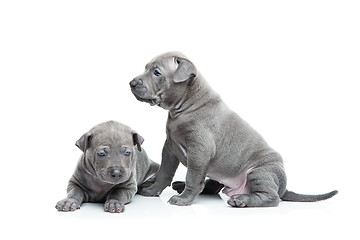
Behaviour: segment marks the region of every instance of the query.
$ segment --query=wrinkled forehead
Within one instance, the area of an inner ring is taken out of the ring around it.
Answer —
[[[155,66],[169,71],[173,71],[173,72],[177,69],[178,65],[176,58],[178,57],[187,59],[187,57],[183,54],[179,52],[169,52],[158,56],[153,59],[146,65],[146,70]]]
[[[174,72],[177,68],[178,64],[176,61],[174,56],[170,56],[172,57],[169,57],[158,59],[152,61],[146,65],[146,69],[148,70],[155,67],[158,68],[162,69],[163,71]]]
[[[95,131],[93,136],[92,143],[93,147],[104,146],[120,147],[123,146],[132,146],[132,135],[130,131],[119,131],[119,129],[117,129],[113,131],[100,131],[102,130]]]

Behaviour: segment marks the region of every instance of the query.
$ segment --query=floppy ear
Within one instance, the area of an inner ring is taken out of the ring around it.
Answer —
[[[92,137],[92,133],[88,132],[84,134],[83,134],[81,138],[80,139],[76,141],[75,145],[81,150],[84,152],[85,152],[85,151],[89,146],[90,148],[90,141]]]
[[[193,63],[186,59],[176,57],[175,60],[178,64],[178,67],[174,74],[174,82],[177,83],[183,82],[189,79],[189,78],[196,77],[197,75],[197,71]]]
[[[132,132],[133,142],[134,146],[137,145],[137,148],[140,152],[141,150],[141,145],[144,141],[144,138],[137,133],[137,132],[133,130]]]

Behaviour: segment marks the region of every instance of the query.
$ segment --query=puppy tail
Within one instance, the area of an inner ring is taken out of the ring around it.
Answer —
[[[316,195],[311,195],[299,194],[286,190],[285,194],[280,198],[284,201],[303,202],[314,202],[328,199],[332,197],[338,193],[337,189],[328,193]]]

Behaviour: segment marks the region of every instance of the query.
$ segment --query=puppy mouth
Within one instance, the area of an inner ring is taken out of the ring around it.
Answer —
[[[106,174],[104,170],[102,170],[101,172],[100,170],[99,176],[102,182],[112,184],[118,184],[123,182],[127,180],[122,178],[116,179],[112,179],[108,176]]]
[[[134,91],[132,89],[132,93],[133,93],[137,100],[148,103],[152,106],[159,105],[160,105],[160,97],[157,96],[152,98],[148,98],[140,96]]]
[[[143,98],[136,96],[137,100],[148,103],[152,106],[157,105],[158,105],[158,103],[156,99],[151,99]]]

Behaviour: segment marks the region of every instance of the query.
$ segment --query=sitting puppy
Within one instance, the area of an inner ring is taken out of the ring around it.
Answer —
[[[161,165],[154,184],[141,190],[141,194],[149,196],[158,196],[166,186],[170,185],[175,172],[180,162],[187,167],[185,186],[177,182],[172,186],[181,194],[173,196],[169,201],[170,204],[179,205],[190,205],[198,194],[202,191],[206,193],[216,193],[224,187],[223,192],[229,196],[228,204],[235,207],[266,207],[277,206],[280,200],[297,201],[314,201],[323,200],[331,197],[337,193],[336,191],[320,195],[301,195],[286,190],[286,177],[281,156],[269,146],[258,133],[235,113],[229,109],[217,94],[211,89],[192,63],[183,54],[170,52],[157,57],[146,65],[145,73],[133,79],[130,83],[132,92],[138,100],[159,106],[169,111],[166,128],[167,136],[163,149]],[[205,181],[206,176],[210,179]]]
[[[104,209],[107,212],[116,213],[123,212],[125,208],[124,205],[130,202],[139,188],[149,183],[159,168],[158,164],[150,160],[141,146],[143,139],[140,135],[123,124],[113,121],[109,121],[96,126],[86,133],[76,142],[76,146],[82,150],[83,154],[72,177],[69,182],[67,190],[69,196],[57,203],[56,208],[60,211],[73,211],[80,208],[81,202],[105,202]]]

